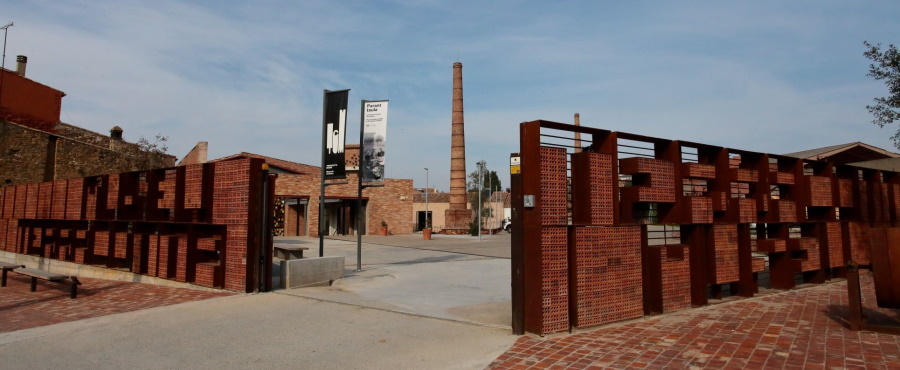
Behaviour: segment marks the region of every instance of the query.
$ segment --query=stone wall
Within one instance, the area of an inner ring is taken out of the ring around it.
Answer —
[[[57,126],[57,133],[53,134],[7,121],[0,121],[0,184],[9,179],[11,184],[17,184],[76,178],[104,174],[161,168],[174,166],[175,157],[163,154],[143,152],[136,144],[114,140],[114,144],[110,145],[111,139],[103,135],[62,123]],[[51,178],[47,178],[48,169],[52,169]]]
[[[40,182],[44,180],[44,171],[47,154],[48,134],[21,126],[0,121],[0,184],[6,184],[7,179],[12,184],[16,184]]]

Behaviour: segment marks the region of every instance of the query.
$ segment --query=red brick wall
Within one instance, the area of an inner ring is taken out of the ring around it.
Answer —
[[[0,250],[17,253],[26,253],[75,262],[129,270],[134,273],[236,291],[253,291],[255,287],[251,253],[261,247],[254,237],[260,234],[258,223],[252,222],[254,205],[262,201],[259,189],[262,160],[243,159],[211,164],[169,169],[2,187],[0,191]]]
[[[368,234],[376,234],[380,230],[382,219],[387,223],[391,234],[412,234],[415,223],[413,216],[413,180],[403,179],[385,179],[384,187],[368,188],[363,190],[363,197],[368,199],[366,229]],[[308,197],[309,201],[308,210],[308,236],[318,236],[319,224],[319,217],[320,177],[311,175],[279,174],[276,183],[276,196],[289,196]],[[326,197],[357,198],[357,178],[355,172],[348,172],[348,184],[330,186],[326,187]]]

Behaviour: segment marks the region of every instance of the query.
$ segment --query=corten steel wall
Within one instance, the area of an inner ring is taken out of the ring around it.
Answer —
[[[536,120],[520,125],[521,193],[513,195],[514,223],[521,223],[521,235],[513,238],[513,269],[521,268],[523,289],[512,316],[522,318],[525,331],[546,334],[705,305],[729,291],[732,296],[753,296],[759,290],[757,274],[768,270],[773,289],[792,289],[798,280],[813,284],[844,275],[848,260],[869,266],[873,248],[884,249],[888,233],[872,229],[894,227],[900,210],[900,177],[897,173],[665,139]],[[650,242],[651,224],[675,225],[676,235],[662,243]],[[534,207],[523,207],[526,196],[534,196]],[[581,132],[581,145],[574,146],[573,132]],[[753,253],[768,255],[768,264]],[[631,177],[630,184],[621,179],[626,175]]]
[[[260,254],[271,264],[271,253],[262,253],[271,248],[271,239],[264,236],[263,212],[274,198],[263,193],[263,160],[245,159],[224,162],[12,186],[0,188],[0,250],[130,271],[136,273],[233,291],[248,292],[259,289]]]

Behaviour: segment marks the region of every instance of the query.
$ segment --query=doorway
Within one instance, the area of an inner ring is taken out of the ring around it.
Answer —
[[[363,236],[366,231],[367,216],[366,212],[367,204],[367,199],[363,199],[362,210],[358,210],[357,200],[355,199],[326,199],[324,219],[325,225],[326,235],[332,236],[341,235],[347,236],[352,235],[357,235],[357,230],[356,226],[357,218],[361,211],[362,219],[360,227]]]
[[[283,197],[276,200],[275,221],[274,230],[276,236],[308,236],[308,198]]]
[[[417,214],[416,231],[420,231],[426,227],[432,220],[432,212],[427,210],[427,216],[425,211],[418,211]]]

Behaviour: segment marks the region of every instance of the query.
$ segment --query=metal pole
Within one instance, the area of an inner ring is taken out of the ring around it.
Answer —
[[[478,231],[479,241],[483,240],[482,239],[482,221],[481,216],[483,205],[483,201],[482,197],[483,191],[483,175],[484,161],[479,161],[478,164],[479,172],[478,195],[478,209],[477,213],[478,219]]]
[[[326,134],[327,106],[327,95],[329,90],[325,89],[323,93],[323,108],[322,131],[321,165],[320,178],[321,182],[319,212],[319,226],[318,230],[319,238],[319,257],[324,257],[324,233],[323,235],[324,224],[325,192],[326,187],[325,182],[325,157],[325,146],[327,138]]]
[[[425,224],[426,228],[430,228],[431,226],[429,220],[429,213],[428,209],[429,205],[428,195],[429,191],[429,179],[428,181],[429,170],[428,168],[424,168],[426,171],[426,179],[425,198],[426,202],[425,217]]]
[[[362,177],[364,160],[363,159],[364,149],[363,144],[365,104],[367,100],[361,100],[360,119],[360,128],[359,149],[357,171],[358,194],[357,203],[357,218],[356,222],[357,236],[357,272],[361,271],[361,244],[362,204]]]
[[[488,173],[489,183],[489,200],[488,200],[490,212],[488,218],[489,216],[489,226],[490,232],[492,232],[493,228],[493,211],[492,186],[492,178],[490,174],[491,173]]]
[[[268,195],[269,185],[268,166],[264,164],[262,172],[262,193],[260,211],[261,209],[261,228],[259,244],[259,257],[258,286],[257,285],[258,292],[267,292],[266,286],[271,284],[271,274],[267,274],[266,255],[272,247],[267,241],[271,234],[271,219],[269,213],[275,211],[269,208]]]
[[[0,62],[0,107],[2,107],[2,101],[3,81],[3,77],[5,74],[5,60],[7,40],[8,28],[15,24],[11,22],[7,25],[1,27],[4,31],[4,38],[2,58],[2,62]]]

